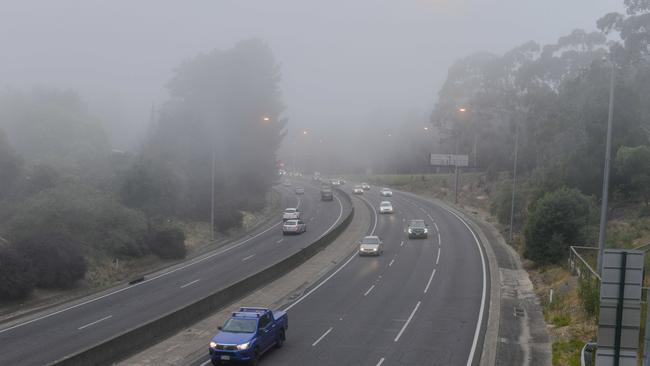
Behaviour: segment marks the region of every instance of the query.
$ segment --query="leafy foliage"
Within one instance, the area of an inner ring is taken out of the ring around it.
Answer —
[[[185,240],[185,235],[183,231],[176,227],[164,227],[156,230],[153,236],[150,246],[154,254],[164,259],[180,259],[185,258],[186,253]]]
[[[617,153],[615,161],[618,175],[622,181],[619,184],[619,189],[628,194],[637,194],[642,197],[647,207],[650,203],[650,147],[645,145],[634,147],[628,147],[624,146],[620,147]]]
[[[574,189],[563,188],[546,194],[532,205],[524,231],[526,243],[524,253],[525,257],[541,264],[555,263],[567,256],[569,246],[581,243],[585,237],[585,231],[592,208],[592,201],[586,196]]]
[[[14,300],[24,298],[32,292],[36,284],[36,277],[32,263],[21,253],[18,252],[14,246],[0,246],[0,300]]]
[[[84,277],[87,268],[85,259],[78,245],[65,237],[56,234],[46,237],[32,237],[15,244],[19,252],[32,263],[32,269],[36,277],[36,286],[43,288],[66,288],[71,286]]]

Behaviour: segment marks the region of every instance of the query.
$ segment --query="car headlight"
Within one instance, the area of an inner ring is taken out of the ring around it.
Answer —
[[[217,347],[217,343],[212,341],[209,344],[210,348],[216,349],[215,348]]]
[[[424,233],[428,233],[428,229],[426,228],[424,228]]]
[[[239,350],[244,350],[248,349],[248,348],[250,344],[250,342],[248,342],[246,343],[237,345],[236,349],[237,348]]]
[[[408,232],[409,234],[412,233],[412,229],[410,228],[408,228]]]

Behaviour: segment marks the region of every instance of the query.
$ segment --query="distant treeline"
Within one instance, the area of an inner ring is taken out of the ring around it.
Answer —
[[[514,226],[524,229],[525,253],[527,257],[541,263],[557,261],[568,254],[567,245],[591,243],[595,240],[593,225],[597,223],[596,200],[601,197],[611,72],[615,70],[612,158],[612,192],[616,199],[633,200],[648,203],[650,196],[650,57],[650,0],[629,1],[625,0],[627,15],[609,13],[596,22],[600,32],[575,31],[552,44],[542,46],[532,40],[499,56],[483,52],[471,55],[458,61],[451,67],[432,116],[432,123],[442,132],[444,149],[470,155],[470,161],[488,172],[488,177],[495,178],[500,171],[512,171],[515,140],[518,135],[518,173],[522,179],[516,198]],[[493,210],[506,225],[510,218],[511,183],[505,182],[493,203]],[[608,35],[620,36],[620,41],[608,41]]]
[[[73,92],[48,89],[25,91],[10,90],[0,94],[0,249],[0,300],[18,299],[29,295],[34,288],[64,288],[72,286],[86,275],[89,259],[103,258],[138,257],[154,253],[162,258],[183,258],[186,254],[184,233],[174,221],[210,221],[212,169],[214,163],[215,225],[219,231],[241,226],[242,211],[259,209],[265,204],[265,195],[276,180],[276,151],[283,137],[285,121],[280,118],[283,108],[278,86],[279,69],[269,48],[260,41],[250,39],[224,51],[218,50],[196,56],[179,66],[168,84],[170,99],[158,110],[144,143],[136,153],[113,151],[99,121],[88,111],[81,98]]]

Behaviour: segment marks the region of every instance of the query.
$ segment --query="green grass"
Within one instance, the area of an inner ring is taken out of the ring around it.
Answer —
[[[563,340],[554,342],[552,346],[552,361],[553,365],[557,365],[580,366],[580,353],[581,349],[584,345],[584,342],[580,341],[580,339],[572,338],[567,341]]]
[[[554,316],[553,316],[551,320],[553,325],[557,327],[562,327],[570,325],[572,321],[570,315],[566,314],[562,314]]]

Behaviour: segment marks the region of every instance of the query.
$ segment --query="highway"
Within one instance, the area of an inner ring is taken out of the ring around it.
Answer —
[[[304,185],[306,191],[303,196],[293,195],[293,188],[278,188],[283,194],[283,203],[288,207],[300,207],[302,218],[307,224],[307,232],[297,236],[283,236],[281,230],[281,218],[261,228],[240,240],[214,251],[148,276],[140,283],[130,286],[122,286],[5,324],[0,325],[0,365],[44,365],[95,344],[183,306],[194,302],[218,289],[223,288],[276,262],[296,252],[330,230],[343,219],[351,207],[336,194],[333,202],[321,202],[318,187]]]
[[[428,201],[403,192],[395,192],[392,198],[380,198],[378,186],[360,196],[376,214],[381,200],[391,200],[395,209],[395,214],[377,215],[367,234],[379,235],[384,242],[384,254],[379,257],[358,257],[355,253],[292,303],[285,307],[290,317],[287,340],[282,349],[269,351],[261,360],[262,365],[348,365],[352,366],[411,365],[478,365],[487,321],[487,307],[489,303],[489,282],[486,277],[489,272],[482,245],[466,223],[454,214]],[[429,227],[429,238],[408,240],[405,230],[408,219],[425,219]],[[208,365],[207,357],[191,365]]]

